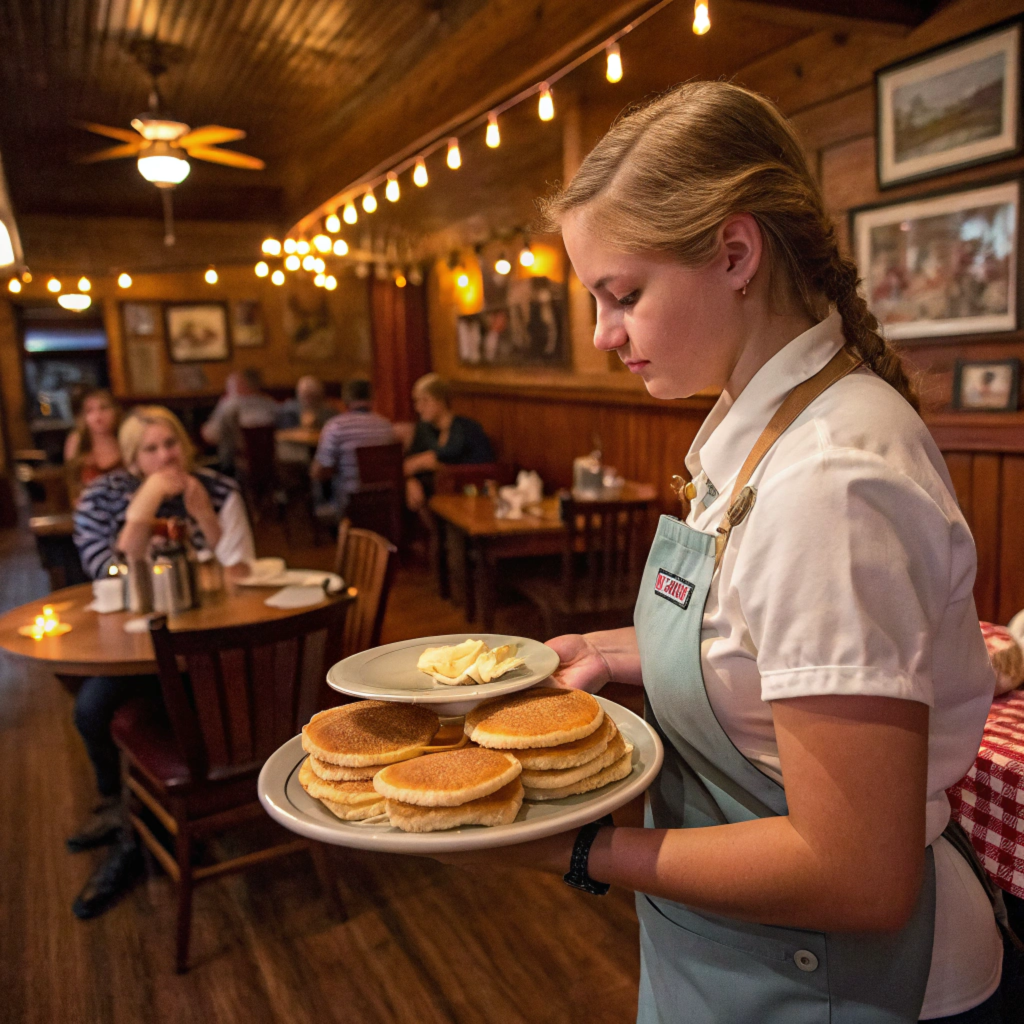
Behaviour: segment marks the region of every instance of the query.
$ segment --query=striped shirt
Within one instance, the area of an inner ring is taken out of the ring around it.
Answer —
[[[360,481],[355,450],[360,447],[388,444],[396,441],[391,423],[386,419],[368,409],[355,408],[335,416],[327,422],[321,432],[315,458],[321,466],[334,471],[334,499],[340,512],[344,511],[350,494],[358,488]]]
[[[73,538],[86,573],[93,579],[101,578],[118,557],[117,539],[125,523],[128,505],[143,481],[126,470],[118,469],[99,477],[83,491],[75,508]],[[252,548],[252,540],[237,484],[231,479],[208,470],[197,470],[193,474],[202,484],[210,497],[211,505],[221,521],[222,529],[226,526],[224,512],[235,506],[243,508],[242,525],[235,525],[234,533],[244,532],[247,536],[230,538],[223,536],[217,550],[219,558],[226,539],[231,549]],[[182,494],[163,501],[157,512],[157,518],[179,518],[188,521],[193,546],[199,551],[209,546],[198,525],[187,513]]]

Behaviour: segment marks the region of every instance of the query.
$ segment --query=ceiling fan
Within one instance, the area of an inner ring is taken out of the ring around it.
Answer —
[[[117,140],[120,144],[79,157],[79,163],[91,163],[135,156],[140,174],[161,190],[165,216],[165,244],[174,245],[173,221],[170,198],[170,192],[190,174],[189,158],[250,170],[263,170],[265,161],[242,153],[217,148],[218,144],[240,140],[246,136],[246,131],[209,124],[192,130],[187,124],[160,115],[162,104],[157,80],[167,69],[158,47],[154,45],[148,52],[147,70],[152,79],[148,111],[130,121],[133,131],[91,122],[78,122],[79,127],[96,134]]]

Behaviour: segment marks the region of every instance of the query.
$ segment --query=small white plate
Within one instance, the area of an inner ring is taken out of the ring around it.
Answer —
[[[559,657],[554,650],[534,640],[522,637],[492,634],[467,634],[463,633],[420,638],[397,642],[357,653],[331,667],[326,680],[332,688],[348,695],[362,698],[430,705],[438,714],[464,715],[481,701],[507,695],[532,686],[550,676],[559,665]],[[517,657],[525,658],[525,664],[490,683],[453,686],[439,683],[415,667],[419,658],[426,648],[460,644],[468,638],[483,640],[492,649],[505,644],[518,644]]]
[[[566,831],[597,819],[629,802],[648,788],[662,766],[663,748],[657,733],[645,721],[620,705],[599,697],[599,702],[632,746],[632,772],[626,778],[589,793],[539,803],[524,801],[516,820],[507,826],[467,826],[430,833],[406,833],[385,823],[370,825],[343,821],[332,814],[319,801],[309,796],[298,782],[298,769],[306,755],[301,747],[301,736],[296,736],[279,748],[265,763],[258,780],[259,799],[270,816],[282,826],[302,836],[329,844],[374,851],[419,855],[500,847],[514,845]]]

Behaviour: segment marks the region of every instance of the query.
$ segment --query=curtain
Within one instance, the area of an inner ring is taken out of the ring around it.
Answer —
[[[430,355],[425,302],[425,286],[408,284],[399,289],[391,278],[381,281],[371,276],[369,280],[373,369],[374,407],[379,413],[394,422],[415,420],[416,416],[412,405],[411,390],[413,383],[430,369]]]

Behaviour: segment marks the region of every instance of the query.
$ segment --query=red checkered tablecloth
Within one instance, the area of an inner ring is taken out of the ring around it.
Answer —
[[[953,813],[969,836],[991,878],[1001,888],[1019,898],[1024,898],[1024,692],[1016,690],[994,701],[987,720],[978,756],[973,766],[959,783],[947,791]]]

